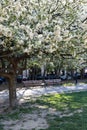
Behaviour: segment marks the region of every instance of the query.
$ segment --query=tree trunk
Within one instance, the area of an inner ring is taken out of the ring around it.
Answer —
[[[2,76],[6,78],[8,82],[9,87],[8,85],[9,89],[9,104],[10,108],[12,108],[16,106],[17,104],[16,90],[15,78],[15,74],[5,73],[0,73],[0,76]]]
[[[8,79],[9,87],[9,104],[11,108],[15,107],[17,104],[16,90],[16,87],[14,77],[12,77]]]
[[[81,69],[80,71],[81,75],[81,79],[85,78],[84,77],[84,69]]]

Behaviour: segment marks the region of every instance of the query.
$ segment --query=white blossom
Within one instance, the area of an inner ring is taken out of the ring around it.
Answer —
[[[28,43],[28,46],[27,51],[31,51],[29,50],[33,48],[29,45],[33,43],[33,46],[36,47],[42,45],[41,43],[45,43],[44,42],[48,43],[51,49],[51,53],[53,48],[52,46],[55,46],[52,44],[53,42],[57,45],[54,45],[57,47],[59,42],[65,41],[65,43],[63,44],[69,43],[72,37],[77,36],[82,37],[84,42],[86,42],[85,37],[86,34],[85,33],[83,37],[82,35],[82,31],[80,35],[80,31],[79,27],[81,27],[83,32],[85,32],[87,29],[86,23],[84,23],[80,22],[86,18],[87,5],[85,2],[84,11],[81,12],[81,11],[83,8],[83,3],[78,0],[74,2],[74,0],[63,0],[58,2],[57,0],[51,1],[53,0],[40,0],[38,3],[38,0],[20,0],[14,1],[16,0],[9,0],[6,4],[5,0],[2,1],[2,3],[4,4],[0,5],[0,36],[3,35],[7,37],[14,38],[18,43],[16,47],[21,47],[22,48],[24,44]],[[73,25],[77,27],[77,30],[73,31],[74,28]],[[81,16],[81,21],[80,18],[79,18]],[[78,6],[78,11],[77,9]],[[86,0],[82,0],[84,1]],[[79,26],[78,24],[79,22]],[[78,30],[78,34],[77,32]]]

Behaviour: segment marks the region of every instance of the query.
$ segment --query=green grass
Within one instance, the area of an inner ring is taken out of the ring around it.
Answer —
[[[74,86],[76,84],[74,83],[64,83],[61,85],[66,86]]]
[[[79,93],[74,93],[60,94],[48,95],[39,97],[33,100],[29,100],[28,102],[17,108],[12,112],[5,115],[0,115],[0,120],[13,119],[11,120],[21,119],[21,114],[25,114],[30,113],[37,111],[38,113],[44,110],[44,109],[48,111],[49,111],[50,107],[53,110],[57,111],[55,112],[60,112],[61,114],[60,116],[58,115],[47,114],[46,119],[49,125],[49,128],[45,130],[87,130],[87,92],[77,92]],[[3,127],[1,123],[0,128],[3,130]],[[35,107],[33,106],[34,107],[31,106],[35,104]],[[38,106],[44,106],[39,108]],[[79,111],[80,109],[80,113]]]
[[[4,130],[3,127],[5,126],[0,123],[0,130]]]
[[[32,113],[33,110],[34,112],[34,108],[32,108],[29,106],[28,105],[30,104],[27,104],[27,107],[25,102],[24,106],[19,106],[14,110],[13,110],[10,112],[4,114],[0,114],[0,119],[1,119],[5,120],[3,119],[8,120],[10,119],[15,120],[20,119],[22,114]]]
[[[75,84],[75,80],[69,80],[65,81],[62,81],[62,85],[67,87],[68,86],[74,86]],[[78,80],[79,85],[80,84],[84,84],[82,85],[87,84],[87,81],[85,80]]]
[[[43,96],[37,99],[35,102],[41,105],[46,105],[49,109],[50,107],[54,108],[59,111],[63,111],[68,108],[68,110],[72,111],[73,110],[78,109],[84,106],[83,105],[84,99],[86,102],[87,98],[85,96],[86,99],[83,98],[83,96],[81,100],[82,93],[81,92],[79,93],[75,93],[71,94],[73,93],[67,94],[59,94],[51,95]],[[86,95],[84,91],[84,95],[82,96]]]
[[[48,115],[47,118],[49,124],[49,128],[46,130],[87,130],[87,92],[81,92],[77,93],[63,94],[57,94],[53,95],[43,96],[42,97],[37,99],[36,102],[41,105],[45,105],[49,108],[53,108],[57,110],[55,111],[60,111],[62,116],[63,115],[65,114],[66,115],[62,117],[58,116],[55,116],[54,114],[54,119],[51,118],[52,115]],[[67,116],[71,113],[72,114],[71,116]],[[80,110],[82,112],[77,112]]]

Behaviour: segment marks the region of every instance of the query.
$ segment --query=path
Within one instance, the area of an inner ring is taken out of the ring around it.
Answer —
[[[57,93],[68,93],[72,92],[85,91],[87,90],[87,84],[78,84],[75,86],[59,86],[53,87],[51,86],[43,88],[39,87],[35,88],[29,88],[31,89],[27,88],[23,88],[19,89],[17,87],[17,98],[19,99],[23,99],[30,98],[32,95],[32,97],[36,97],[42,95],[50,94]],[[9,98],[8,90],[2,90],[4,91],[0,91],[0,103],[2,103],[7,99]]]

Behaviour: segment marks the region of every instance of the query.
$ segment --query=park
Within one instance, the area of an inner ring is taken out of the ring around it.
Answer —
[[[87,128],[87,92],[87,0],[53,0],[55,1],[47,0],[1,0],[0,3],[0,130],[43,130],[41,129],[50,130],[86,130]]]

